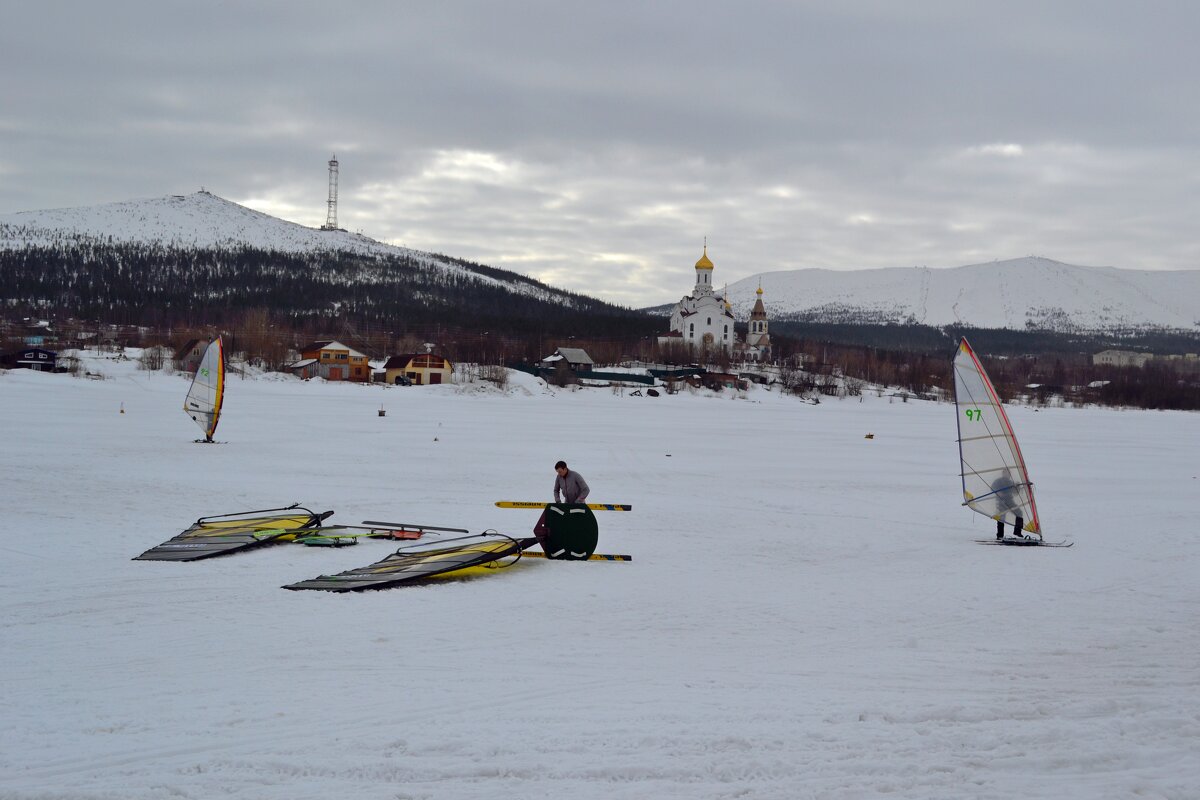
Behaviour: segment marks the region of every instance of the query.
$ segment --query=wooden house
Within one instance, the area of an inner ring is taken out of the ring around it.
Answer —
[[[0,361],[5,367],[16,369],[28,369],[51,372],[55,371],[57,364],[57,352],[35,347],[25,347],[27,348],[3,356]]]
[[[177,350],[174,357],[175,362],[179,370],[186,373],[195,373],[211,340],[207,338],[200,338],[190,340]]]
[[[594,366],[593,359],[581,348],[558,347],[552,355],[542,359],[542,366],[547,368],[554,369],[560,361],[565,361],[568,369],[575,372],[592,370]]]
[[[303,359],[294,363],[287,365],[286,369],[294,375],[306,380],[315,377],[319,376],[319,360],[310,358],[308,359]]]
[[[388,384],[405,383],[398,378],[405,378],[414,385],[433,385],[452,382],[453,365],[447,358],[431,352],[425,353],[399,355],[390,357],[384,365],[385,379]]]
[[[335,340],[321,340],[307,344],[301,348],[301,361],[289,365],[288,369],[305,377],[321,377],[331,381],[369,382],[371,378],[371,370],[367,356]]]

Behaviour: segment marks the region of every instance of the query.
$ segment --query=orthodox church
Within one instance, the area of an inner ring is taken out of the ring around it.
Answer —
[[[685,295],[674,308],[670,318],[670,333],[659,337],[659,344],[679,343],[692,346],[701,351],[712,351],[720,349],[731,353],[735,339],[733,312],[727,301],[715,294],[712,283],[713,263],[707,256],[706,244],[703,255],[695,264],[696,282],[690,295]]]
[[[764,361],[769,361],[771,357],[771,346],[768,328],[768,320],[762,298],[763,292],[761,281],[756,292],[756,300],[751,313],[744,348],[740,348],[744,354],[745,360]]]
[[[760,285],[757,291],[757,298],[750,317],[748,333],[745,341],[738,341],[734,329],[734,316],[727,298],[718,296],[714,291],[712,279],[714,264],[708,257],[706,244],[702,255],[695,265],[696,281],[691,293],[682,298],[673,310],[670,319],[670,332],[657,338],[660,345],[681,344],[690,346],[701,352],[722,350],[729,354],[736,354],[748,360],[769,360],[771,351],[767,317],[762,299],[763,291]]]

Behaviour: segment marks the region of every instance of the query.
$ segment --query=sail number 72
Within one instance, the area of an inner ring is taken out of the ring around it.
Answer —
[[[979,422],[982,416],[982,411],[979,409],[968,409],[964,411],[968,420]]]

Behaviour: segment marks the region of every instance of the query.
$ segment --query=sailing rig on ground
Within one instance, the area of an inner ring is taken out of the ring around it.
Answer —
[[[964,505],[998,522],[995,540],[978,540],[988,544],[1071,546],[1066,542],[1053,543],[1044,541],[1033,492],[1033,485],[1010,422],[999,397],[976,354],[963,337],[953,363],[957,423]],[[1012,526],[1012,536],[1004,535],[1005,526]]]
[[[225,381],[225,363],[222,338],[219,336],[207,346],[198,366],[192,383],[184,403],[183,409],[205,433],[205,438],[196,442],[211,443],[219,420],[224,395]]]
[[[181,533],[138,556],[133,560],[178,561],[191,561],[223,555],[283,542],[292,542],[315,547],[341,547],[358,544],[361,538],[396,540],[416,540],[428,533],[438,536],[441,532],[470,533],[465,529],[430,526],[416,523],[368,522],[363,525],[342,525],[324,526],[323,522],[333,514],[333,510],[317,513],[302,507],[297,503],[286,507],[203,517]]]
[[[370,565],[332,575],[324,575],[284,586],[293,590],[319,590],[335,592],[352,592],[428,582],[432,579],[474,577],[495,569],[509,566],[519,561],[524,551],[538,542],[536,538],[518,539],[492,531],[480,534],[402,548],[380,561]]]
[[[295,504],[286,507],[198,518],[191,527],[165,542],[137,556],[134,560],[177,561],[191,561],[228,554],[299,538],[312,529],[320,529],[322,521],[332,515],[332,511],[318,513]]]

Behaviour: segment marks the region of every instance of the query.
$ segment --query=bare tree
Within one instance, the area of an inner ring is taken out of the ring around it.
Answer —
[[[168,359],[170,353],[169,348],[159,345],[143,348],[139,361],[139,369],[149,371],[157,371],[162,370]]]

